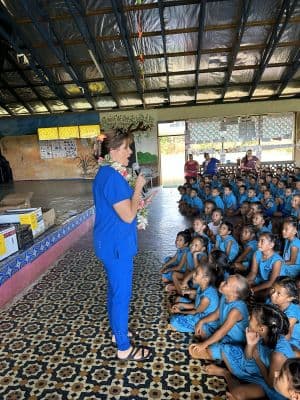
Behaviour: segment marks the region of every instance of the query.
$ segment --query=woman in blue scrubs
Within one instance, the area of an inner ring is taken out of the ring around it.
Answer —
[[[96,212],[94,230],[94,244],[96,256],[103,263],[106,273],[108,282],[107,299],[108,316],[113,335],[113,339],[117,345],[117,357],[120,359],[141,361],[150,358],[150,349],[140,347],[131,346],[128,330],[128,321],[129,307],[132,289],[133,258],[137,252],[137,234],[136,217],[141,193],[146,181],[142,173],[137,177],[134,190],[126,179],[126,168],[131,153],[130,144],[132,140],[129,132],[118,130],[106,132],[102,146],[103,154],[109,154],[111,162],[106,165],[101,166],[94,180],[93,189],[94,200]]]

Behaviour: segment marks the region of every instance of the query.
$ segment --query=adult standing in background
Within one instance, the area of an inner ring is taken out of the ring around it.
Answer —
[[[257,173],[260,165],[260,161],[257,157],[252,154],[252,150],[250,149],[248,150],[247,151],[245,157],[242,158],[241,163],[241,170],[242,172],[246,172]]]
[[[129,132],[119,129],[105,133],[102,145],[102,156],[105,156],[93,183],[93,193],[96,212],[94,230],[94,244],[96,256],[102,261],[107,277],[108,284],[107,297],[107,304],[109,321],[112,331],[112,341],[117,343],[117,357],[122,360],[129,360],[140,361],[148,359],[151,354],[149,349],[131,345],[128,329],[129,307],[132,289],[133,258],[137,252],[137,222],[136,217],[143,187],[146,182],[141,172],[136,179],[134,190],[129,184],[129,174],[126,168],[132,151],[130,147],[132,140]]]
[[[197,178],[197,177],[199,170],[199,163],[195,160],[193,160],[193,155],[191,154],[188,155],[188,159],[186,162],[184,166],[184,175],[186,180],[187,180],[192,177]]]
[[[203,174],[206,175],[216,175],[218,171],[218,169],[217,164],[220,163],[220,160],[216,159],[217,158],[210,157],[209,153],[204,153],[204,157],[205,159],[203,163]]]

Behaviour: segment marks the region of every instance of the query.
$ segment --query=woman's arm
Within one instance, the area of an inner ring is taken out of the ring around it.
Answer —
[[[255,292],[262,290],[271,288],[275,281],[278,276],[279,276],[281,267],[282,261],[278,260],[273,265],[272,272],[270,276],[269,280],[256,286],[252,287],[252,290]]]
[[[290,260],[283,262],[288,265],[292,265],[296,264],[298,252],[299,251],[298,247],[294,246],[291,247]]]
[[[113,204],[114,209],[118,215],[124,222],[128,223],[132,223],[136,216],[140,200],[143,187],[146,183],[146,181],[143,175],[139,174],[137,178],[134,193],[132,198],[123,200],[117,203]]]

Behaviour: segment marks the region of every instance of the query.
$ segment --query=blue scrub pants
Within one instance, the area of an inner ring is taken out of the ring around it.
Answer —
[[[115,336],[118,350],[123,351],[129,349],[131,345],[128,335],[128,329],[129,307],[131,297],[132,289],[133,261],[132,257],[127,257],[120,259],[115,259],[103,260],[104,266],[107,276],[108,281],[107,298],[107,305],[109,322],[113,333]]]

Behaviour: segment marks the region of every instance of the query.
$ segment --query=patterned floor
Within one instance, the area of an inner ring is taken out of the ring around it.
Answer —
[[[30,400],[115,399],[164,399],[219,400],[225,398],[225,385],[223,381],[214,377],[201,376],[200,363],[189,359],[187,349],[191,336],[166,330],[168,320],[167,299],[162,289],[158,272],[160,262],[153,251],[144,251],[138,255],[135,261],[134,287],[131,314],[131,329],[136,335],[135,343],[147,345],[155,349],[155,357],[150,362],[140,363],[119,361],[115,359],[116,349],[112,343],[105,308],[105,277],[91,249],[78,246],[69,251],[25,295],[5,310],[0,311],[0,399],[9,400],[26,399]]]

